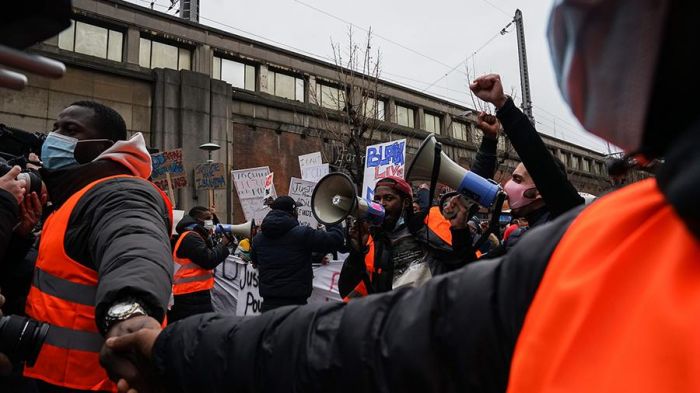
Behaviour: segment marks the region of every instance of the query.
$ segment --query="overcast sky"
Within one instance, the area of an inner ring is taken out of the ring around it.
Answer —
[[[429,0],[356,0],[352,1],[322,0],[201,0],[200,23],[321,58],[332,58],[331,40],[347,44],[348,23],[355,25],[355,39],[363,40],[369,27],[373,30],[373,48],[381,51],[382,78],[441,97],[471,107],[476,106],[468,92],[468,77],[492,72],[500,73],[507,93],[514,92],[518,106],[521,101],[517,43],[514,23],[505,35],[498,34],[512,19],[517,6],[523,12],[534,116],[540,132],[608,154],[608,144],[583,130],[571,114],[556,85],[545,34],[551,0]],[[144,0],[128,0],[144,6]],[[169,4],[169,0],[158,0],[156,4]],[[165,10],[157,5],[155,10]]]

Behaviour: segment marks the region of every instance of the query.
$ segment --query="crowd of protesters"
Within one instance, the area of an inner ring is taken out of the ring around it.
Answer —
[[[688,56],[700,43],[690,37],[698,5],[688,1],[608,0],[589,4],[562,0],[555,2],[548,32],[558,82],[575,115],[587,129],[646,159],[662,156],[665,160],[656,177],[628,186],[587,206],[568,178],[564,165],[548,151],[529,119],[504,92],[499,74],[477,77],[469,86],[474,95],[495,108],[495,116],[481,112],[476,121],[484,135],[470,171],[486,179],[495,177],[497,139],[507,136],[521,161],[502,185],[509,212],[496,220],[463,195],[450,196],[436,184],[416,183],[392,175],[376,182],[373,200],[385,209],[379,226],[350,216],[344,223],[312,228],[299,224],[296,200],[284,195],[268,202],[269,213],[249,238],[216,234],[217,217],[211,209],[196,205],[176,224],[169,197],[150,180],[151,159],[141,133],[127,137],[125,121],[115,110],[93,101],[77,101],[62,110],[41,148],[39,174],[45,187],[34,191],[16,166],[0,177],[0,302],[3,314],[49,326],[32,360],[17,358],[29,349],[0,342],[0,391],[37,392],[118,391],[156,392],[293,391],[411,392],[416,391],[684,391],[700,391],[699,356],[696,341],[700,302],[700,215],[696,206],[700,191],[700,145],[697,116],[682,92],[700,86],[700,79],[679,80],[676,75],[695,75],[696,59]],[[235,316],[229,302],[215,298],[215,272],[224,271],[231,258],[258,270],[263,314],[249,319]],[[329,253],[347,253],[337,282],[343,302],[306,305],[312,290],[313,264]],[[677,98],[674,117],[649,109],[670,98]],[[9,317],[0,322],[0,334],[9,334]],[[617,85],[602,79],[608,74],[620,79]],[[634,32],[645,45],[630,44]]]

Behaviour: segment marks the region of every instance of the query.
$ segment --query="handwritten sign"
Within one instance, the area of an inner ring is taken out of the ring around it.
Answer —
[[[175,189],[187,187],[187,177],[183,165],[183,160],[182,149],[176,149],[151,155],[152,161],[152,174],[151,172],[152,182],[164,190],[168,190],[168,174],[170,174],[171,187]]]
[[[237,296],[238,300],[236,306],[236,315],[241,316],[257,315],[261,313],[261,307],[263,299],[259,292],[259,281],[258,270],[254,268],[249,264],[245,264],[239,275],[238,280],[240,289]]]
[[[303,171],[304,168],[318,166],[322,164],[322,158],[320,152],[309,153],[311,154],[302,155],[298,156],[300,168]]]
[[[262,167],[238,170],[231,171],[232,180],[236,189],[244,215],[247,221],[254,219],[260,224],[269,210],[264,204],[265,192],[265,183],[266,177],[270,174],[269,167]],[[271,197],[276,199],[276,192],[273,183],[271,186]]]
[[[373,198],[375,185],[379,179],[390,176],[404,177],[406,144],[406,139],[394,141],[368,146],[366,150],[365,167],[363,183],[363,197],[371,200]]]
[[[317,228],[318,224],[317,220],[314,217],[311,210],[311,198],[316,184],[317,183],[292,177],[290,180],[289,195],[291,197],[297,202],[298,220],[302,225],[307,225],[313,228]]]
[[[302,179],[314,182],[318,182],[321,178],[328,174],[329,174],[329,164],[325,163],[320,165],[307,167],[301,169]]]
[[[272,190],[274,186],[274,173],[269,173],[265,178],[265,199],[271,198],[272,196]]]
[[[213,189],[224,189],[226,186],[226,182],[224,168],[224,163],[203,163],[205,164],[200,164],[195,167],[195,185],[198,190]]]

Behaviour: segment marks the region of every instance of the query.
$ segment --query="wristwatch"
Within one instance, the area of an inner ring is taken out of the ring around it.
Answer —
[[[138,302],[134,300],[127,300],[129,301],[124,301],[113,304],[108,310],[104,318],[105,326],[105,330],[108,331],[115,324],[136,316],[145,316],[147,314],[143,306]]]

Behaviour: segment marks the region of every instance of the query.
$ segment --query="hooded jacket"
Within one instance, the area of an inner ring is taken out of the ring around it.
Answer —
[[[181,258],[187,258],[204,269],[213,269],[220,263],[224,261],[229,254],[229,250],[227,246],[221,244],[214,246],[209,238],[205,239],[201,234],[200,230],[205,231],[197,222],[195,219],[188,215],[184,215],[176,227],[178,236],[187,231],[192,231],[183,239],[177,252],[177,256]],[[177,239],[173,239],[174,245]]]
[[[311,295],[313,274],[311,256],[312,252],[328,253],[344,248],[344,235],[342,229],[338,226],[328,226],[326,231],[311,228],[307,226],[302,226],[291,213],[280,210],[271,210],[264,219],[261,226],[261,231],[254,237],[251,252],[252,263],[258,267],[260,282],[260,294],[264,299],[307,298]]]
[[[172,285],[173,264],[169,238],[171,222],[169,209],[166,205],[162,195],[147,179],[151,172],[151,160],[142,135],[138,133],[126,141],[118,141],[90,163],[54,170],[41,169],[41,174],[47,188],[54,209],[60,207],[70,196],[95,180],[115,175],[132,175],[137,177],[111,179],[100,183],[88,191],[79,201],[71,213],[65,237],[65,250],[69,257],[84,266],[97,271],[99,280],[95,302],[95,317],[98,328],[104,332],[104,316],[109,307],[115,302],[131,297],[138,299],[152,317],[162,321],[165,315]]]

